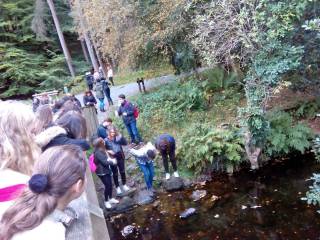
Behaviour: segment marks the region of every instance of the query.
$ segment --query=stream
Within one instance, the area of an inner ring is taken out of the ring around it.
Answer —
[[[316,212],[317,207],[307,205],[305,201],[300,200],[305,194],[312,182],[307,180],[315,172],[320,172],[320,165],[315,162],[312,155],[297,156],[285,161],[271,163],[256,172],[249,172],[245,170],[231,176],[221,175],[214,177],[212,181],[203,186],[197,185],[188,190],[171,193],[159,193],[157,201],[152,204],[138,207],[126,213],[115,216],[107,221],[111,240],[133,239],[150,240],[177,240],[194,239],[198,240],[225,239],[276,240],[289,239],[320,239],[320,215]],[[195,202],[189,197],[195,189],[207,190],[207,196]],[[184,219],[179,219],[179,214],[191,206],[197,210],[196,214]],[[136,226],[134,232],[126,237],[122,237],[121,230],[128,225]],[[212,195],[220,196],[220,200],[212,201]]]

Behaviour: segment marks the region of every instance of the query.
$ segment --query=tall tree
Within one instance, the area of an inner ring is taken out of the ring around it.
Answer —
[[[60,25],[55,9],[54,5],[52,0],[47,0],[54,22],[59,38],[60,42],[69,70],[72,77],[75,77],[75,74],[74,69],[72,65],[72,61],[71,58],[70,53],[66,44]]]

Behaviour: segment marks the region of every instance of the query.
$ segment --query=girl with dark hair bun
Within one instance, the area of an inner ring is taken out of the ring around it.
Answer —
[[[80,197],[84,190],[85,186],[85,180],[86,164],[85,157],[82,151],[79,147],[72,145],[63,145],[65,146],[53,147],[41,154],[35,165],[33,174],[24,190],[12,206],[7,209],[3,215],[0,222],[0,240],[24,240],[28,239],[37,240],[43,239],[50,240],[65,240],[65,227],[71,224],[72,218],[63,212],[71,201]]]

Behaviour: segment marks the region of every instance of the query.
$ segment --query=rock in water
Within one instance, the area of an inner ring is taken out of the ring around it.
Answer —
[[[185,219],[192,215],[194,215],[196,213],[196,209],[194,208],[188,208],[188,209],[181,213],[180,216],[181,219]]]
[[[194,200],[192,201],[197,201],[206,196],[207,195],[207,191],[205,190],[198,190],[194,191],[190,197],[192,197],[190,198]]]
[[[125,211],[133,207],[135,204],[134,200],[131,198],[126,196],[122,198],[119,204],[115,205],[115,208],[111,211],[118,213],[124,212]]]
[[[168,180],[164,180],[163,185],[166,191],[175,191],[180,190],[184,188],[184,183],[182,178],[178,177],[172,177]]]
[[[134,226],[130,225],[126,226],[125,226],[123,230],[121,232],[122,236],[125,237],[126,237],[132,233],[133,233],[133,232],[135,228]]]
[[[148,204],[153,202],[155,198],[154,199],[154,195],[151,191],[145,190],[143,190],[139,192],[135,198],[136,203],[139,205],[143,205]]]

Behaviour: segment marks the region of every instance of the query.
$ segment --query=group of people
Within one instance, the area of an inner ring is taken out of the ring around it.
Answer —
[[[34,107],[35,112],[28,106],[20,102],[8,101],[0,102],[0,235],[0,240],[6,240],[45,239],[65,239],[66,229],[75,217],[64,212],[70,202],[82,196],[85,187],[87,162],[84,152],[88,150],[90,146],[86,139],[86,122],[77,103],[72,96],[66,96],[52,105],[44,103]]]
[[[44,235],[48,239],[65,239],[66,228],[72,223],[73,216],[69,216],[65,211],[70,202],[82,196],[85,187],[86,177],[85,173],[88,162],[85,152],[90,149],[90,143],[86,140],[87,136],[86,121],[82,114],[81,103],[73,94],[68,94],[51,105],[45,99],[33,105],[33,109],[22,103],[13,101],[0,102],[0,236],[0,240],[42,239]],[[119,132],[112,123],[112,119],[108,118],[102,122],[97,131],[98,137],[93,140],[93,156],[96,167],[95,173],[101,180],[105,187],[105,208],[110,208],[119,202],[112,194],[114,182],[116,194],[120,194],[130,190],[126,183],[127,179],[125,169],[125,155],[122,147],[128,144],[127,140]],[[119,96],[119,107],[116,114],[122,117],[130,136],[129,152],[135,157],[138,165],[143,173],[147,189],[153,194],[154,160],[158,152],[161,154],[166,172],[166,179],[170,179],[168,159],[171,161],[175,177],[179,177],[175,157],[175,141],[173,137],[167,134],[160,135],[154,143],[143,144],[136,126],[136,119],[134,115],[134,107],[123,94]],[[118,179],[119,174],[121,178],[121,186]]]
[[[125,157],[123,146],[128,145],[127,141],[115,127],[111,118],[107,118],[98,126],[97,133],[98,138],[94,142],[94,162],[97,167],[96,169],[96,173],[105,186],[105,205],[108,209],[112,208],[112,204],[117,204],[119,201],[112,197],[112,176],[117,195],[120,195],[124,191],[129,191],[130,189],[126,184]],[[153,145],[150,141],[146,144],[143,143],[136,125],[136,119],[134,113],[134,108],[133,104],[129,102],[123,94],[120,94],[118,98],[119,103],[119,107],[116,113],[117,116],[121,116],[131,139],[131,143],[129,146],[129,152],[136,160],[137,164],[143,173],[146,187],[150,194],[154,194],[153,182],[154,174],[154,164],[153,162],[158,152],[161,154],[165,171],[165,176],[166,180],[170,179],[168,159],[171,161],[174,173],[173,172],[174,177],[179,177],[175,156],[175,151],[176,145],[174,137],[168,134],[163,134],[157,137]],[[122,190],[118,180],[118,172],[120,173],[122,184]]]
[[[95,90],[96,97],[98,98],[99,102],[99,109],[101,112],[105,112],[105,107],[104,100],[105,96],[106,96],[109,106],[113,105],[113,101],[111,97],[110,85],[112,84],[114,87],[113,75],[113,71],[110,65],[108,65],[107,70],[107,76],[106,78],[103,72],[102,67],[99,67],[99,71],[94,71],[93,69],[85,74],[85,78],[87,85],[88,89],[85,93],[84,99],[83,99],[85,106],[91,106],[97,104],[97,102],[95,98],[92,93],[92,90]]]

